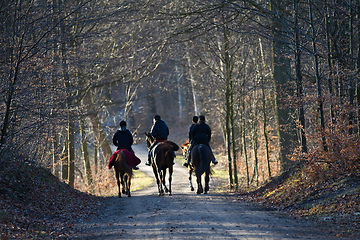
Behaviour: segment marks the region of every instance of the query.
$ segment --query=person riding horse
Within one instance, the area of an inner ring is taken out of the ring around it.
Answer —
[[[167,141],[169,133],[169,129],[167,125],[161,118],[159,115],[155,115],[153,119],[154,122],[152,127],[150,133],[154,139],[155,140],[153,144],[151,145],[149,149],[148,160],[145,164],[145,165],[150,166],[151,164],[151,157],[150,153],[152,148],[160,142],[162,142]],[[174,152],[174,156],[175,158],[175,154]]]
[[[131,132],[127,129],[126,128],[127,124],[123,119],[120,123],[120,130],[117,130],[114,135],[113,138],[113,143],[116,147],[117,145],[117,150],[124,149],[128,150],[129,151],[134,154],[135,154],[132,148],[133,141],[133,137]],[[136,166],[132,168],[135,170],[136,170],[140,169]]]
[[[182,165],[187,167],[190,162],[190,157],[191,159],[190,152],[194,145],[194,141],[193,140],[191,134],[193,128],[197,123],[199,118],[197,117],[199,116],[193,116],[192,123],[189,129],[188,137],[190,145],[188,149],[187,148],[186,157],[186,162]]]
[[[195,124],[190,130],[189,137],[193,143],[192,145],[194,146],[198,144],[204,144],[208,146],[211,152],[212,156],[212,161],[214,165],[218,163],[215,158],[213,154],[210,146],[209,143],[211,139],[211,130],[209,126],[205,123],[205,117],[201,115],[200,117],[199,115],[199,123]],[[188,165],[191,161],[191,154],[190,152],[192,147],[190,145],[190,149],[188,151],[188,156],[187,162],[183,164],[186,168]]]

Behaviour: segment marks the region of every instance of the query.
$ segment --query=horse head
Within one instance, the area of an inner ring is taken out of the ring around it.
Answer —
[[[154,142],[154,138],[153,137],[149,132],[145,132],[147,147],[149,148],[152,144]]]
[[[184,157],[186,157],[188,150],[190,146],[190,142],[187,140],[185,143],[181,144],[181,146],[182,152]]]

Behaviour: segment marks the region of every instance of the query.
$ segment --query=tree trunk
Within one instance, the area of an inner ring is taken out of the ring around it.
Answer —
[[[274,101],[275,119],[277,127],[277,133],[279,140],[279,145],[278,149],[279,153],[279,163],[282,172],[290,167],[290,162],[286,156],[291,152],[294,138],[294,126],[291,116],[291,111],[289,106],[284,106],[281,102],[282,90],[287,89],[286,85],[290,80],[290,60],[287,56],[289,55],[289,50],[286,42],[287,38],[285,36],[287,34],[280,16],[284,16],[287,14],[282,10],[284,2],[280,0],[272,1],[271,9],[275,12],[280,11],[278,18],[272,21],[272,49],[273,77],[276,94],[274,96]]]
[[[95,111],[94,104],[91,97],[90,92],[87,92],[85,95],[83,100],[89,114],[89,117],[91,121],[96,138],[101,149],[105,160],[105,162],[111,157],[112,153],[112,151],[109,143],[103,130],[102,125],[97,116],[97,112]]]
[[[65,138],[64,136],[64,144],[63,151],[61,155],[62,156],[61,161],[62,165],[61,166],[61,174],[62,180],[66,180],[67,181],[69,177],[68,168],[68,139],[67,134]]]
[[[231,101],[231,109],[230,118],[231,132],[232,156],[233,161],[234,177],[234,181],[235,189],[237,192],[239,185],[237,169],[237,151],[236,136],[237,136],[236,132],[234,111],[234,103],[233,96],[232,94]]]
[[[256,185],[257,187],[259,184],[258,157],[258,146],[257,123],[258,125],[257,116],[258,112],[257,108],[256,95],[256,87],[255,85],[253,92],[254,90],[253,109],[253,113],[251,117],[252,125],[251,123],[252,135],[253,148],[254,156],[254,163],[253,180],[255,177]],[[253,181],[252,179],[251,183]]]
[[[249,187],[250,183],[249,165],[248,164],[247,148],[246,139],[246,118],[245,113],[246,115],[245,106],[245,100],[246,99],[242,98],[242,105],[243,113],[241,118],[242,122],[242,131],[243,147],[243,151],[245,163],[246,173],[247,187]]]
[[[266,107],[266,96],[264,86],[266,85],[267,81],[265,78],[266,74],[265,69],[266,64],[265,63],[263,48],[261,40],[261,38],[259,38],[259,46],[261,55],[262,65],[261,71],[260,75],[262,80],[262,85],[261,89],[262,93],[262,99],[263,119],[263,131],[265,143],[266,160],[268,173],[268,177],[270,180],[271,176],[270,158],[269,149],[269,142],[267,129],[268,123],[268,119]]]
[[[323,108],[323,101],[322,97],[321,80],[319,70],[318,55],[316,45],[316,36],[314,23],[313,21],[312,4],[311,0],[308,1],[309,7],[309,15],[312,32],[312,41],[313,49],[314,61],[315,75],[317,87],[317,93],[319,108],[318,106],[320,117],[321,135],[323,147],[324,151],[327,151],[327,147],[324,133],[325,129],[325,124]]]
[[[231,128],[232,130],[231,121],[232,123],[231,114],[233,106],[231,101],[232,97],[232,90],[231,67],[231,63],[229,53],[229,41],[227,33],[225,26],[223,29],[224,43],[224,62],[220,62],[220,66],[223,67],[222,71],[224,75],[225,85],[226,83],[225,90],[225,126],[226,138],[226,142],[228,161],[229,180],[230,184],[230,189],[234,189],[233,177],[232,172],[233,174],[232,165],[233,161],[232,160],[232,148],[235,148],[232,145]],[[221,46],[221,42],[219,40],[219,46]]]
[[[69,166],[68,175],[69,173],[68,183],[70,187],[74,187],[75,177],[75,144],[74,127],[74,123],[71,112],[70,114],[69,112],[68,125],[68,168]]]
[[[326,9],[325,19],[326,23],[325,22],[326,30],[326,34],[327,54],[327,59],[329,71],[328,79],[328,83],[327,81],[330,96],[328,97],[332,98],[335,96],[333,90],[333,85],[332,80],[334,77],[333,62],[331,54],[332,50],[331,45],[331,39],[330,26],[332,25],[330,22],[330,18],[329,13],[330,15],[329,8],[329,4],[327,4]],[[330,102],[330,113],[331,119],[330,119],[332,124],[335,124],[336,119],[335,118],[335,114],[334,107],[332,102]]]
[[[58,145],[58,141],[56,129],[55,125],[52,125],[52,134],[53,138],[52,139],[52,149],[53,147],[52,157],[53,161],[52,162],[53,167],[52,168],[53,175],[58,178],[60,177],[59,170],[59,160]]]
[[[86,135],[84,124],[84,123],[80,117],[79,122],[80,130],[81,142],[83,159],[85,172],[85,176],[87,181],[88,186],[90,186],[91,188],[92,182],[92,175],[90,161],[88,150],[87,140]]]
[[[295,27],[294,25],[295,41],[295,69],[297,88],[297,96],[299,100],[298,107],[298,120],[300,125],[299,130],[300,134],[299,134],[301,150],[306,153],[307,151],[307,144],[305,132],[305,113],[303,103],[303,89],[301,67],[301,59],[300,38],[299,34],[298,17],[298,12],[297,1],[299,0],[294,0],[294,11],[295,9],[294,17]]]
[[[356,100],[357,118],[357,130],[358,138],[360,138],[360,76],[359,78],[360,72],[360,44],[358,44],[357,54],[356,63],[356,72],[358,76],[357,78],[356,87]],[[358,0],[357,3],[357,17],[358,21],[360,18],[360,1]],[[358,22],[357,28],[359,32],[360,30],[360,21],[359,21]],[[358,41],[356,42],[360,43],[360,34],[358,34]]]
[[[198,99],[196,90],[195,85],[196,85],[194,77],[192,72],[192,68],[190,54],[190,50],[188,44],[186,46],[187,52],[186,52],[188,64],[189,74],[191,84],[191,88],[193,100],[194,110],[194,115],[198,115],[200,114],[198,104]]]

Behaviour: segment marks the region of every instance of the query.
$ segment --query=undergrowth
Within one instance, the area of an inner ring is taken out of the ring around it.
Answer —
[[[10,160],[1,159],[0,164],[0,239],[48,239],[61,238],[65,239],[70,238],[73,231],[72,226],[77,222],[85,219],[97,213],[97,209],[101,203],[101,198],[97,198],[93,196],[76,190],[61,182],[47,170],[38,166],[31,162],[20,159]]]
[[[260,203],[263,207],[272,208],[290,215],[295,218],[306,218],[326,228],[336,236],[344,236],[360,238],[360,178],[356,175],[349,173],[342,174],[338,173],[330,172],[327,164],[323,163],[309,164],[311,163],[303,163],[275,178],[256,190],[244,191],[238,195],[240,198],[245,200]]]

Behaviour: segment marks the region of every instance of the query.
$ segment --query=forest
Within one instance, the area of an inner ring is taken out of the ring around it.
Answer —
[[[27,1],[4,0],[0,4],[0,73],[1,77],[0,122],[0,166],[8,162],[25,161],[45,167],[56,177],[71,187],[101,196],[101,187],[110,179],[107,162],[112,153],[111,140],[121,120],[126,120],[138,143],[144,141],[144,132],[149,131],[155,114],[159,114],[167,123],[170,129],[170,139],[180,144],[187,140],[188,131],[193,115],[204,115],[213,132],[211,146],[228,172],[229,189],[237,191],[242,188],[258,187],[294,167],[305,166],[308,174],[303,178],[321,178],[325,180],[343,177],[360,178],[360,0],[293,1],[267,0],[148,1],[108,0],[45,0]]]
[[[180,145],[186,140],[193,115],[204,115],[212,131],[211,145],[221,167],[226,170],[228,191],[245,194],[241,198],[250,201],[262,202],[278,209],[295,210],[294,216],[310,216],[314,214],[331,213],[336,225],[352,231],[357,228],[359,219],[360,133],[360,0],[303,0],[242,0],[174,1],[124,0],[1,0],[0,8],[0,196],[0,205],[5,207],[0,209],[0,223],[5,222],[4,235],[11,229],[29,229],[28,220],[22,216],[15,219],[10,225],[6,211],[23,212],[14,201],[38,203],[37,211],[55,211],[71,220],[76,213],[60,197],[73,199],[73,204],[85,202],[74,192],[58,195],[56,191],[66,192],[67,187],[95,196],[105,196],[107,190],[115,185],[113,173],[107,169],[108,160],[113,151],[112,138],[121,120],[126,120],[137,144],[144,144],[144,133],[150,130],[153,116],[159,114],[170,127],[169,139]],[[66,185],[52,185],[44,190],[42,181],[50,177],[44,172],[34,172],[33,165],[48,170],[53,177]],[[85,215],[94,208],[89,199],[81,214]],[[326,203],[306,205],[316,199],[326,199]],[[52,203],[46,208],[41,207],[43,202]],[[35,212],[27,209],[24,214]],[[36,182],[41,190],[35,190]]]

